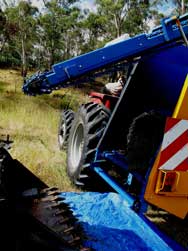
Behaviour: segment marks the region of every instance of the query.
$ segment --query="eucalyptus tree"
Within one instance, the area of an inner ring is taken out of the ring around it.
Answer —
[[[151,8],[152,5],[151,5],[150,1],[144,0],[130,0],[127,5],[126,8],[126,14],[125,19],[122,25],[123,30],[125,30],[130,35],[134,35],[139,33],[146,32],[150,29],[149,24],[152,17],[153,11]],[[155,11],[155,15],[157,16],[158,12]]]
[[[84,16],[79,8],[75,6],[72,6],[68,14],[65,18],[64,27],[64,32],[62,33],[63,45],[63,58],[66,59],[71,58],[69,57],[77,56],[77,55],[82,53],[82,46],[84,42],[84,38],[83,33],[85,33],[85,29],[84,31],[83,28],[82,23]]]
[[[0,9],[0,52],[2,52],[2,50],[5,44],[7,38],[6,33],[6,26],[7,20],[6,22],[6,17],[3,11]]]
[[[5,9],[5,13],[8,21],[9,22],[14,24],[16,28],[16,32],[11,36],[11,40],[9,42],[9,47],[11,47],[12,52],[16,53],[19,55],[21,62],[21,73],[23,77],[25,77],[27,73],[28,67],[28,62],[29,58],[32,54],[36,37],[35,35],[36,25],[37,24],[36,19],[37,14],[38,10],[35,6],[34,8],[29,1],[20,1],[17,5],[12,7],[8,7]]]
[[[150,2],[146,0],[96,0],[96,8],[95,12],[91,12],[87,14],[87,17],[85,21],[85,27],[87,30],[88,39],[86,36],[88,43],[84,46],[89,48],[90,47],[95,48],[103,45],[108,41],[118,37],[127,32],[130,36],[141,32],[148,31],[148,20],[150,17],[151,10],[150,9]]]
[[[107,30],[106,32],[106,27],[107,17],[98,13],[90,12],[87,9],[86,16],[87,16],[83,22],[82,21],[83,32],[84,42],[82,45],[82,50],[85,52],[92,50],[90,49],[95,49],[102,46],[104,43],[104,37],[106,36]]]
[[[145,31],[146,31],[148,27],[147,25],[147,21],[150,14],[150,2],[145,0],[96,0],[97,7],[97,11],[100,16],[104,16],[104,24],[106,32],[107,38],[113,38],[121,36],[124,33],[129,33],[130,35],[134,35],[140,32]]]
[[[79,50],[79,45],[81,33],[80,30],[79,23],[81,19],[81,13],[79,9],[74,5],[77,1],[72,0],[70,1],[55,0],[49,1],[44,1],[46,9],[44,14],[43,12],[40,17],[40,43],[43,56],[46,61],[46,66],[49,67],[60,60],[66,59],[76,54],[78,54]]]
[[[188,10],[188,0],[172,0],[173,4],[175,5],[175,9],[174,10],[175,14],[181,15],[186,13]],[[170,1],[165,0],[168,2]]]
[[[0,9],[0,66],[6,67],[9,66],[16,66],[20,65],[20,61],[18,56],[15,52],[13,48],[15,48],[15,46],[13,46],[13,39],[17,33],[18,31],[18,26],[11,20],[8,17],[4,11]]]

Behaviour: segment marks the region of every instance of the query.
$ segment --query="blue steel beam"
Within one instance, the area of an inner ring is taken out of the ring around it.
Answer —
[[[106,152],[102,153],[102,156],[104,156],[104,158],[110,161],[116,165],[117,166],[132,174],[140,183],[145,184],[144,177],[136,172],[134,171],[130,171],[128,168],[128,164],[126,159],[125,156],[122,155],[117,152],[113,151],[114,152]]]
[[[116,183],[118,182],[115,182],[113,178],[108,175],[103,169],[98,166],[97,166],[93,168],[95,172],[107,182],[110,186],[124,198],[130,207],[132,207],[134,203],[135,198],[134,198],[127,193],[126,194],[125,190],[120,187],[121,186]]]
[[[30,78],[26,80],[23,86],[23,91],[28,94],[37,94],[48,93],[54,89],[69,86],[70,82],[80,78],[81,76],[86,75],[92,72],[103,68],[115,63],[120,62],[127,59],[136,57],[146,53],[151,50],[157,48],[157,47],[166,45],[182,38],[182,35],[176,23],[177,17],[173,17],[161,20],[161,25],[154,29],[152,33],[146,34],[142,34],[108,46],[101,48],[60,63],[53,65],[51,71],[40,74],[35,75]],[[188,35],[188,13],[178,19],[180,21],[186,35]]]

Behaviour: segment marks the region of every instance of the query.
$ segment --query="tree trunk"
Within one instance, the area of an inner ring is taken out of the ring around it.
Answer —
[[[116,31],[116,37],[122,36],[121,35],[121,31],[120,22],[119,18],[120,19],[115,13],[114,16],[114,20]]]
[[[1,39],[0,48],[0,52],[2,52],[4,48],[5,44],[7,40],[8,39]]]
[[[181,14],[183,15],[185,12],[185,4],[184,0],[182,0],[181,3]]]
[[[21,75],[24,77],[28,76],[27,75],[27,64],[25,48],[24,38],[22,36],[22,42],[21,40],[22,44],[22,66]]]

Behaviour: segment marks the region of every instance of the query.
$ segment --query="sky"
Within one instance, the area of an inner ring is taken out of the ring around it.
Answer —
[[[161,12],[165,14],[165,16],[171,15],[170,14],[172,11],[174,7],[174,6],[171,0],[168,1],[164,1],[164,4],[160,5],[159,8]],[[80,0],[80,5],[81,7],[86,9],[95,10],[96,6],[95,8],[95,0]],[[44,7],[43,0],[32,0],[33,4],[34,5],[38,7],[39,9],[43,9],[41,8]]]
[[[171,0],[167,1],[165,0],[164,3],[164,4],[159,5],[159,9],[165,16],[169,16],[172,12],[174,7]],[[95,10],[96,8],[95,4],[95,0],[80,0],[80,6],[82,9],[86,9]],[[40,11],[44,7],[43,0],[31,0],[33,3],[33,5],[38,7]],[[149,24],[150,30],[152,30],[154,26],[154,24],[153,20],[150,20]]]
[[[94,0],[80,0],[80,3],[81,7],[85,8],[86,10],[87,8],[92,10],[93,9],[94,11],[95,7]],[[43,0],[32,0],[34,6],[37,6],[40,10],[43,6],[44,8]]]
[[[172,1],[173,0],[164,0],[164,3],[159,6],[159,10],[166,16],[170,15],[170,14],[172,11],[174,7]],[[87,9],[94,10],[94,12],[96,8],[95,4],[95,0],[80,0],[80,5],[82,9]],[[33,3],[33,5],[39,8],[39,10],[43,10],[42,9],[44,6],[43,0],[30,0]],[[7,0],[7,2],[11,2],[11,0]],[[1,4],[1,0],[0,1],[0,6]],[[16,0],[17,2],[20,0]],[[29,1],[29,0],[25,0],[25,1]]]
[[[80,3],[81,1],[81,6],[82,6],[87,9],[87,8],[93,10],[91,9],[95,9],[95,7],[94,0],[81,0]]]

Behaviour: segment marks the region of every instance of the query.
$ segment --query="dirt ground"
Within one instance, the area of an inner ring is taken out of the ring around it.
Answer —
[[[188,248],[188,218],[187,218],[183,220],[160,209],[150,207],[146,215],[148,219],[152,221],[161,231],[167,234],[170,238],[174,240],[181,245],[186,248]]]

